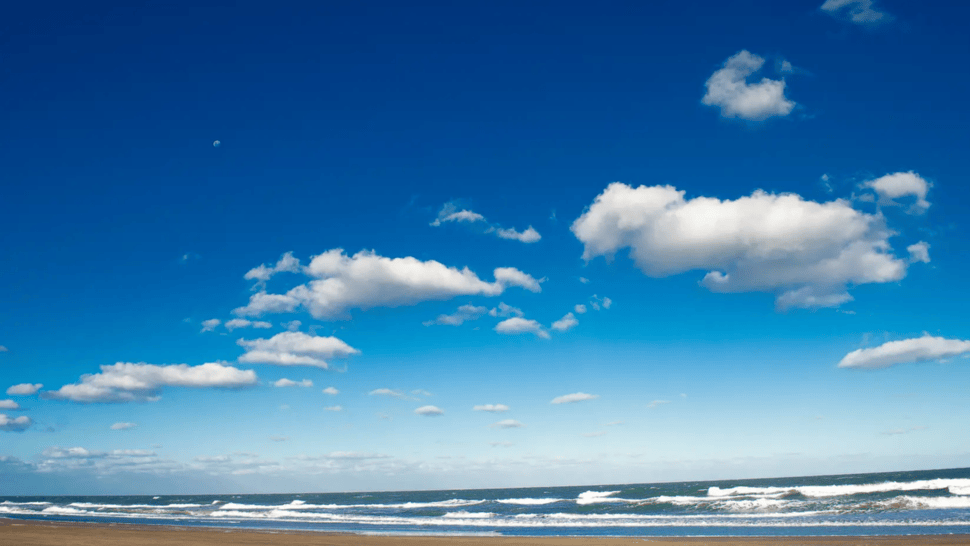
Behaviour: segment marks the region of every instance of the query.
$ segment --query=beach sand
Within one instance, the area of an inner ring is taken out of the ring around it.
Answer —
[[[970,535],[935,535],[888,537],[777,537],[675,538],[634,537],[622,538],[546,537],[430,537],[370,536],[298,532],[281,532],[226,529],[128,525],[61,523],[0,519],[0,546],[213,546],[222,545],[259,546],[570,546],[590,545],[599,546],[762,546],[970,546]]]

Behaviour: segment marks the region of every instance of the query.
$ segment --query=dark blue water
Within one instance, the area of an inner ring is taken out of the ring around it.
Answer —
[[[0,497],[0,517],[65,521],[161,524],[391,534],[453,534],[599,536],[745,536],[970,534],[970,469],[751,480],[507,489],[315,494],[48,497]]]

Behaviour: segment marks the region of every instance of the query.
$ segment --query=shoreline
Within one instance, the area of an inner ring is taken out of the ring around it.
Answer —
[[[15,544],[25,546],[62,546],[68,544],[83,546],[217,546],[235,544],[246,546],[362,546],[444,546],[452,544],[463,546],[576,546],[581,545],[624,546],[636,544],[695,546],[859,546],[964,546],[970,543],[970,534],[948,535],[860,535],[828,536],[660,537],[647,535],[627,537],[549,536],[511,536],[358,534],[310,530],[282,530],[215,527],[191,527],[163,524],[90,523],[0,518],[0,544]]]

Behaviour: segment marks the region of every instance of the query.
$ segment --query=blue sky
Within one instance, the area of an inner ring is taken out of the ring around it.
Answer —
[[[969,117],[964,5],[861,0],[749,1],[726,3],[463,3],[268,6],[258,3],[148,6],[6,7],[0,34],[3,265],[0,269],[0,474],[12,494],[320,491],[640,482],[970,466],[966,295]]]

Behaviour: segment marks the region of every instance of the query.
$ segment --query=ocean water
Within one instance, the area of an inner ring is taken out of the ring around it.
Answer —
[[[100,522],[304,530],[374,534],[620,536],[748,536],[970,534],[970,469],[749,480],[505,489],[306,494],[43,497],[0,497],[0,517],[83,522]]]

